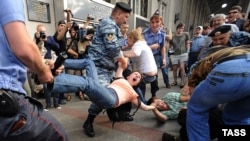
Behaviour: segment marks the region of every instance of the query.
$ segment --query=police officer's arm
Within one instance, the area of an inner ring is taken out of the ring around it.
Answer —
[[[161,68],[167,67],[166,66],[166,53],[165,42],[166,44],[165,40],[165,36],[164,35],[163,43],[161,45],[160,54],[161,52],[162,60],[162,64]]]
[[[164,68],[166,65],[166,50],[165,46],[161,48],[162,62],[162,66],[160,67]]]
[[[29,35],[25,25],[23,22],[15,21],[17,22],[12,22],[5,25],[4,28],[5,33],[11,49],[15,56],[26,66],[34,72],[38,74],[40,82],[45,83],[54,81],[53,80],[53,76],[51,73],[49,66],[45,65],[38,49],[36,45],[32,40]]]

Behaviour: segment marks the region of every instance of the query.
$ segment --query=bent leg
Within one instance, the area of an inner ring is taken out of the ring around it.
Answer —
[[[106,108],[104,109],[113,107],[116,103],[117,101],[117,97],[115,93],[110,89],[104,86],[103,86],[89,77],[80,76],[65,74],[64,73],[57,76],[55,77],[52,92],[55,93],[72,93],[76,92],[81,91],[87,95],[91,101],[97,105],[99,107],[104,108]]]
[[[64,63],[65,70],[66,69],[70,69],[81,70],[85,69],[86,71],[86,75],[91,78],[95,81],[98,81],[98,77],[96,69],[94,62],[90,59],[66,59]]]

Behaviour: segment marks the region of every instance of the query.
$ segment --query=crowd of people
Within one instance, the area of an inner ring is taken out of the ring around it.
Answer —
[[[184,32],[185,24],[180,22],[176,27],[176,31],[173,35],[170,29],[164,27],[163,18],[158,12],[151,16],[149,20],[150,24],[148,28],[142,30],[141,26],[128,32],[128,19],[132,10],[128,4],[123,2],[117,2],[110,16],[102,19],[96,28],[87,28],[92,18],[86,16],[86,21],[81,28],[77,23],[71,21],[71,9],[63,10],[68,17],[59,21],[54,36],[47,35],[45,25],[38,24],[33,40],[29,37],[25,22],[25,17],[22,0],[1,1],[1,6],[10,8],[0,13],[2,18],[0,34],[1,38],[0,59],[0,102],[0,121],[4,125],[0,127],[0,140],[14,141],[23,138],[28,141],[36,140],[69,141],[68,134],[59,122],[48,111],[52,108],[61,109],[60,104],[64,104],[71,99],[72,93],[78,96],[80,100],[87,99],[91,101],[87,117],[82,126],[86,135],[93,138],[95,134],[93,123],[96,117],[105,109],[118,107],[123,104],[129,102],[145,111],[152,111],[152,116],[163,123],[170,119],[176,119],[181,127],[179,136],[163,133],[162,140],[167,141],[187,140],[194,141],[205,141],[218,138],[219,129],[217,125],[250,125],[249,105],[250,91],[248,85],[250,70],[249,54],[250,50],[250,32],[247,20],[243,18],[241,6],[233,6],[227,14],[216,14],[211,20],[209,25],[197,25],[194,29],[192,39],[188,32]],[[158,87],[158,71],[161,70],[165,87],[169,89],[178,85],[181,89],[176,92],[167,92],[164,97],[157,96]],[[38,92],[43,91],[45,99],[45,106],[33,98],[32,91]],[[151,86],[151,97],[146,99],[146,84]],[[173,70],[173,82],[169,82],[169,67]],[[128,121],[133,120],[128,113],[124,119]],[[59,65],[55,63],[59,58],[64,60]],[[71,37],[66,37],[68,32]],[[129,73],[124,73],[127,69]],[[53,102],[50,101],[53,96]],[[21,38],[13,38],[17,36]]]

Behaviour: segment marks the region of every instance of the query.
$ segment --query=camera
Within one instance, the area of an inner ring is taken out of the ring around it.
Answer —
[[[95,19],[93,15],[88,14],[87,18],[91,20],[94,20]]]
[[[46,34],[44,32],[40,32],[40,38],[45,39],[46,38]]]
[[[73,28],[76,32],[79,31],[79,25],[75,22],[73,22],[72,26]]]

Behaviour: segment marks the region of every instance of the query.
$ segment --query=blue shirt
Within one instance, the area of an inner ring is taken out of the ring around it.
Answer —
[[[190,49],[190,52],[200,52],[201,49],[203,45],[205,40],[204,36],[200,35],[196,37],[193,37],[191,41],[192,41]]]
[[[93,37],[92,44],[88,49],[88,53],[89,57],[93,60],[96,66],[107,70],[115,70],[116,66],[115,63],[116,63],[115,59],[120,57],[121,50],[123,38],[123,37],[120,31],[120,28],[111,17],[109,17],[101,20],[101,21],[96,29]]]
[[[3,0],[1,1],[0,2],[0,8],[5,10],[1,10],[0,15],[0,21],[1,25],[0,30],[0,89],[6,89],[26,94],[25,90],[23,89],[23,85],[26,79],[27,71],[26,67],[24,65],[12,52],[9,44],[3,29],[5,25],[11,22],[18,21],[25,22],[24,6],[23,1],[24,0]]]
[[[161,55],[160,50],[164,47],[165,43],[165,34],[167,34],[163,31],[159,29],[157,33],[155,35],[151,30],[151,28],[146,28],[148,29],[145,29],[142,33],[148,45],[149,46],[150,46],[157,43],[160,45],[160,48],[152,50],[153,54],[156,55]]]

